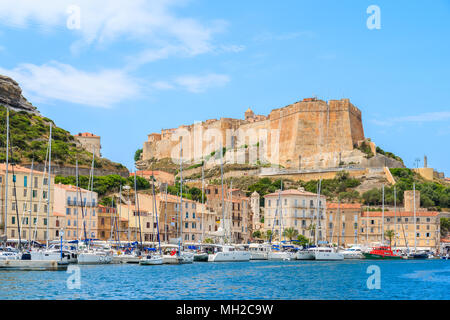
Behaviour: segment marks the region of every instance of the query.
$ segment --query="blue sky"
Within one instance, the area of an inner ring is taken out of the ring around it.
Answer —
[[[415,159],[427,154],[429,166],[450,175],[450,78],[450,0],[422,1],[331,1],[283,1],[125,0],[17,0],[0,2],[0,74],[10,75],[19,82],[26,96],[43,114],[74,134],[88,131],[102,136],[102,155],[132,168],[135,149],[141,148],[149,133],[212,118],[229,117],[241,118],[249,106],[258,114],[268,114],[271,110],[314,95],[324,100],[347,98],[362,110],[365,135],[385,150],[401,156],[409,167],[414,166]],[[369,5],[377,5],[381,11],[381,29],[369,30],[366,24],[369,15],[366,11]],[[69,28],[67,22],[73,21],[77,11],[67,11],[72,4],[79,7],[81,25],[79,29]]]

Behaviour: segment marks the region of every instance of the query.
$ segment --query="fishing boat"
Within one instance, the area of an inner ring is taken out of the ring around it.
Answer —
[[[344,255],[344,259],[363,259],[364,257],[362,250],[360,246],[353,246],[345,250],[339,251]]]
[[[250,259],[251,260],[268,260],[268,255],[271,251],[271,245],[267,243],[253,243],[249,245]]]
[[[208,255],[208,262],[239,262],[250,261],[250,251],[236,250],[235,246],[229,245],[214,245],[214,253]]]
[[[363,252],[364,257],[367,259],[377,260],[382,259],[403,259],[403,256],[394,253],[389,246],[377,246],[379,247],[375,247],[369,252]]]

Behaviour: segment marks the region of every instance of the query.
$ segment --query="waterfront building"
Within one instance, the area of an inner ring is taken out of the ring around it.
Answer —
[[[327,242],[338,244],[339,246],[348,247],[359,242],[359,233],[358,229],[361,213],[361,204],[357,203],[334,203],[327,202]]]
[[[98,208],[98,238],[101,240],[106,241],[110,240],[114,241],[118,240],[123,241],[128,241],[128,219],[124,217],[120,217],[118,212],[116,208],[99,205]],[[117,236],[120,235],[120,237]]]
[[[318,201],[317,194],[305,191],[304,188],[300,188],[274,192],[264,196],[265,201],[264,218],[264,232],[271,231],[274,233],[273,240],[280,240],[280,236],[279,231],[281,226],[281,234],[283,234],[285,229],[292,228],[297,231],[299,235],[302,235],[314,242],[315,236],[315,230],[318,229],[317,237],[319,241],[325,240],[327,227],[326,222],[326,197],[322,195]],[[317,215],[317,209],[319,209],[318,220],[316,219]],[[281,239],[285,239],[282,235]]]
[[[57,217],[54,227],[55,237],[58,233],[59,228],[60,229],[64,230],[64,239],[68,240],[72,240],[90,238],[94,239],[98,237],[98,194],[95,192],[71,185],[65,185],[60,183],[55,185],[54,190],[55,197],[53,199],[55,217]]]
[[[140,170],[136,172],[136,173],[138,177],[142,177],[151,182],[151,177],[153,176],[155,181],[158,186],[160,186],[164,184],[170,185],[174,185],[175,181],[175,177],[173,174],[163,171],[157,170],[153,171],[149,170]],[[134,172],[133,171],[130,175],[130,176],[134,176]]]
[[[250,205],[250,199],[246,196],[244,192],[238,189],[230,189],[228,186],[224,185],[224,200],[225,224],[229,226],[229,234],[225,236],[231,237],[231,242],[236,243],[247,243],[251,240],[252,222],[252,217]],[[207,207],[209,207],[211,211],[216,213],[216,224],[215,228],[216,232],[219,225],[223,218],[222,207],[222,187],[219,185],[206,185],[205,190],[207,201]]]
[[[8,165],[8,193],[6,196],[7,201],[6,230],[8,239],[19,239],[18,226],[20,226],[21,232],[20,236],[22,240],[34,240],[43,243],[47,238],[47,227],[49,231],[49,241],[59,237],[59,231],[55,232],[55,228],[58,220],[53,213],[54,185],[54,175],[50,175],[50,181],[48,181],[48,174],[34,170],[32,173],[30,169],[17,165],[14,166],[14,175],[12,165]],[[0,200],[1,220],[0,227],[4,233],[5,223],[5,190],[6,164],[0,164]],[[48,206],[48,183],[50,183],[50,209]],[[49,208],[50,214],[47,218],[47,211]]]

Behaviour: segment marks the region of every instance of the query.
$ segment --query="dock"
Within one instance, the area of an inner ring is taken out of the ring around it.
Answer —
[[[32,261],[34,260],[4,260],[0,262],[0,270],[9,270],[32,271],[65,271],[68,267],[68,263],[60,262],[53,260],[46,261],[44,260]]]

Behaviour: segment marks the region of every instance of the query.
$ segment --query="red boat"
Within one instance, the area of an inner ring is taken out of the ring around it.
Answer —
[[[375,247],[368,253],[363,253],[366,259],[400,259],[404,258],[400,255],[394,253],[389,246],[378,246],[380,247]]]

